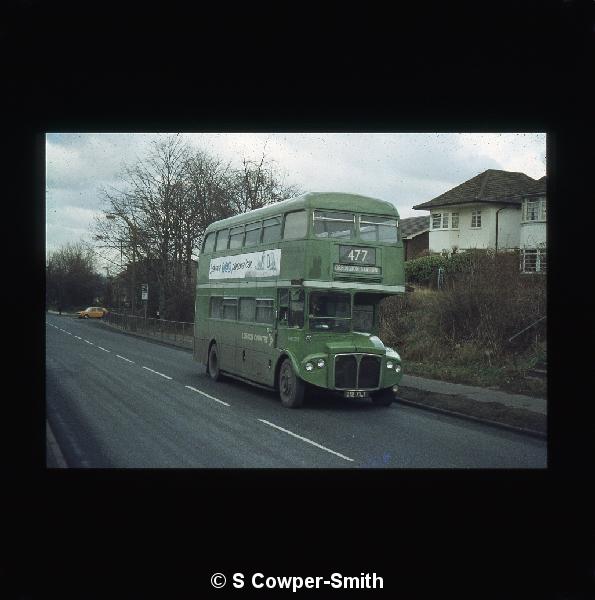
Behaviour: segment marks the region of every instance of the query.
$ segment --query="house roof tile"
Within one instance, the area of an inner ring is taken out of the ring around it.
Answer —
[[[426,216],[405,218],[400,220],[399,225],[401,229],[401,237],[404,239],[416,236],[425,231],[429,230],[430,222],[430,218],[429,215]]]
[[[475,202],[495,202],[520,203],[520,195],[526,193],[529,188],[536,183],[534,179],[521,172],[512,172],[501,170],[489,169],[453,188],[431,200],[412,207],[418,210],[428,210],[437,207]]]

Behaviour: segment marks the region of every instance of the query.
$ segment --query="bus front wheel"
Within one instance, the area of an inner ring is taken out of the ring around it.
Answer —
[[[388,407],[393,403],[394,399],[394,394],[391,388],[386,388],[372,394],[372,400],[376,405]]]
[[[215,343],[211,345],[209,350],[208,361],[208,370],[210,378],[214,381],[220,381],[221,377],[221,374],[219,369],[217,347]]]
[[[286,358],[281,366],[279,374],[279,393],[282,405],[289,408],[298,408],[303,404],[305,392],[305,384],[295,373],[290,360]]]

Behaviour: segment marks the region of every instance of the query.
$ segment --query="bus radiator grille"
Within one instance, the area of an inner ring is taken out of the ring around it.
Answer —
[[[335,388],[353,389],[356,388],[357,366],[357,361],[355,356],[351,355],[341,355],[336,357],[335,362]]]
[[[368,356],[362,356],[359,366],[358,387],[367,389],[370,388],[375,388],[379,385],[381,361],[378,357]]]

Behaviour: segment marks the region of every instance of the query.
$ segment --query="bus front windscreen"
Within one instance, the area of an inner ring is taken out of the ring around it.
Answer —
[[[351,327],[351,298],[349,294],[345,293],[311,292],[309,296],[309,326],[311,330],[320,331],[349,332]]]

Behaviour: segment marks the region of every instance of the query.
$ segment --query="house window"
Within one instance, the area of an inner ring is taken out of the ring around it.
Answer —
[[[443,213],[432,213],[432,229],[449,229],[449,216],[452,216],[452,228],[458,228],[458,213],[441,212]],[[456,227],[455,224],[455,214],[456,216]]]
[[[539,199],[534,201],[526,201],[526,221],[537,221],[539,218],[539,211],[540,203]]]
[[[481,210],[473,210],[471,214],[471,228],[481,228]]]
[[[540,248],[538,249],[523,249],[521,252],[521,271],[524,273],[545,273],[547,270],[547,257],[545,248]]]
[[[523,203],[523,221],[527,222],[542,221],[546,221],[546,203],[545,198],[537,198],[539,199],[530,200],[526,199]]]

